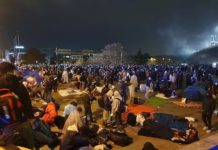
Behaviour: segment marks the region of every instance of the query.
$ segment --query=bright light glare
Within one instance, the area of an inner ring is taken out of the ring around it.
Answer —
[[[212,65],[213,68],[216,68],[217,64],[217,62],[213,62]]]
[[[218,26],[215,27],[215,32],[217,32],[218,34]]]
[[[16,44],[15,49],[24,49],[24,46],[17,46]]]

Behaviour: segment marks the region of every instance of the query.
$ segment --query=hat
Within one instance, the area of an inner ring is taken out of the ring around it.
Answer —
[[[159,149],[156,149],[152,143],[150,142],[145,142],[143,147],[142,150],[157,150]]]
[[[114,99],[117,99],[122,100],[122,98],[119,92],[117,91],[115,91],[114,94]]]

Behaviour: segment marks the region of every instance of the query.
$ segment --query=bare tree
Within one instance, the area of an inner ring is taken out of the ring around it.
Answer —
[[[120,43],[114,43],[106,45],[102,50],[103,54],[103,55],[105,62],[111,63],[114,64],[121,64],[125,62],[125,58],[127,54],[125,47]]]

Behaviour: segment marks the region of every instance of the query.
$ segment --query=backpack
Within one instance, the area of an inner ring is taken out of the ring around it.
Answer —
[[[126,134],[124,130],[124,133],[122,130],[120,133],[119,129],[114,129],[116,130],[111,130],[109,133],[110,137],[109,135],[110,140],[114,142],[115,144],[120,146],[123,147],[127,146],[133,143],[133,139]]]
[[[23,110],[22,109],[22,105],[20,101],[16,95],[8,89],[0,89],[0,129],[5,127],[6,126],[23,120],[24,118]]]
[[[132,125],[130,126],[135,126],[136,124],[136,115],[132,114],[134,113],[129,113],[127,117],[127,124]]]

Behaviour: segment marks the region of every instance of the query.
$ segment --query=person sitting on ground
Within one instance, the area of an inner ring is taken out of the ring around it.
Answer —
[[[92,96],[91,93],[90,89],[86,88],[83,92],[84,94],[83,107],[84,105],[86,119],[86,123],[93,122],[94,121],[93,118],[91,107]]]
[[[58,115],[57,108],[56,110],[56,105],[52,99],[50,102],[48,102],[43,115],[40,119],[49,125],[52,125],[54,123],[55,119]]]
[[[35,148],[38,149],[42,146],[47,145],[52,149],[56,147],[60,142],[57,136],[53,133],[52,133],[48,124],[41,120],[40,119],[40,114],[41,113],[37,112],[34,114],[35,118],[34,121],[32,123],[32,128],[33,130]]]
[[[68,127],[74,124],[78,127],[76,128],[79,128],[83,126],[84,125],[82,115],[82,109],[81,107],[77,107],[77,110],[76,111],[72,111],[65,122],[64,126],[62,131],[64,135],[66,132]]]
[[[64,110],[62,116],[66,118],[66,120],[72,111],[76,111],[77,107],[76,109],[77,105],[78,104],[74,101],[70,102],[72,103],[66,105],[64,108]]]
[[[90,150],[92,149],[89,143],[89,139],[87,137],[82,134],[81,135],[81,131],[83,127],[77,128],[79,127],[75,124],[71,124],[73,125],[68,126],[66,131],[61,141],[60,150],[78,150],[83,149]]]

